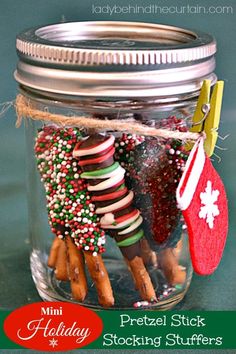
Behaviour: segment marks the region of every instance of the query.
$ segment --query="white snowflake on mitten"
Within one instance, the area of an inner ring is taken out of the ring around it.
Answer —
[[[206,219],[206,223],[207,223],[210,229],[213,229],[215,216],[216,218],[220,213],[217,204],[215,204],[218,199],[219,194],[220,194],[219,190],[212,190],[212,182],[209,180],[205,189],[205,192],[200,193],[201,204],[204,205],[200,207],[199,216],[202,219]]]

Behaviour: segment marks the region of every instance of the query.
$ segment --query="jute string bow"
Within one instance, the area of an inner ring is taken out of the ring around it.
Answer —
[[[127,132],[140,135],[157,137],[165,139],[193,140],[193,141],[198,139],[200,135],[199,133],[174,131],[166,129],[160,129],[152,127],[149,127],[132,119],[126,120],[116,119],[110,120],[106,119],[102,120],[98,118],[94,118],[86,116],[67,116],[59,114],[51,113],[47,111],[43,111],[33,107],[32,103],[23,96],[20,93],[16,98],[15,106],[17,115],[16,127],[20,127],[23,118],[30,118],[35,121],[50,122],[62,127],[66,127],[71,126],[75,127],[107,131],[108,130]]]

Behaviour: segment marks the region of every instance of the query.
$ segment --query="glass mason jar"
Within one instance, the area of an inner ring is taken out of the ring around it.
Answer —
[[[20,92],[23,104],[30,108],[26,125],[26,133],[28,149],[28,189],[32,276],[40,296],[46,301],[57,300],[77,302],[93,308],[114,308],[127,309],[149,307],[157,309],[169,309],[183,298],[190,284],[192,273],[186,229],[174,195],[188,156],[185,141],[177,139],[146,134],[145,127],[161,128],[167,131],[186,132],[190,124],[203,79],[210,79],[213,85],[217,79],[214,73],[216,45],[214,39],[209,35],[180,28],[154,24],[123,22],[81,22],[57,24],[29,30],[20,34],[17,39],[17,48],[19,59],[15,77],[20,85]]]

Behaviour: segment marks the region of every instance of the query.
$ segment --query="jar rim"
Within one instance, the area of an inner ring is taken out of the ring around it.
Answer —
[[[177,27],[150,23],[136,22],[102,21],[96,21],[86,22],[71,22],[33,28],[18,35],[16,44],[19,61],[15,75],[16,80],[21,84],[39,90],[50,92],[73,95],[86,95],[132,97],[165,96],[173,92],[180,93],[199,91],[199,83],[204,79],[211,79],[215,66],[214,55],[216,51],[216,43],[214,38],[210,35],[200,31],[193,31]]]
[[[191,30],[167,25],[139,22],[109,21],[85,21],[83,22],[75,22],[59,23],[41,27],[37,27],[20,33],[17,37],[16,46],[19,57],[35,62],[47,64],[74,66],[108,66],[112,65],[133,66],[169,64],[173,64],[199,60],[209,57],[215,54],[216,50],[216,44],[215,40],[211,35],[204,32]]]

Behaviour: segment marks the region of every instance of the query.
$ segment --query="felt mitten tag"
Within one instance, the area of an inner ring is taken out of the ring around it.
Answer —
[[[182,211],[187,227],[189,236],[190,251],[193,267],[196,273],[203,275],[208,275],[214,272],[220,262],[225,244],[228,228],[228,212],[227,199],[223,183],[220,177],[214,168],[209,158],[204,151],[204,141],[201,137],[195,144],[188,158],[185,169],[178,186],[176,193],[177,202],[179,207]]]

